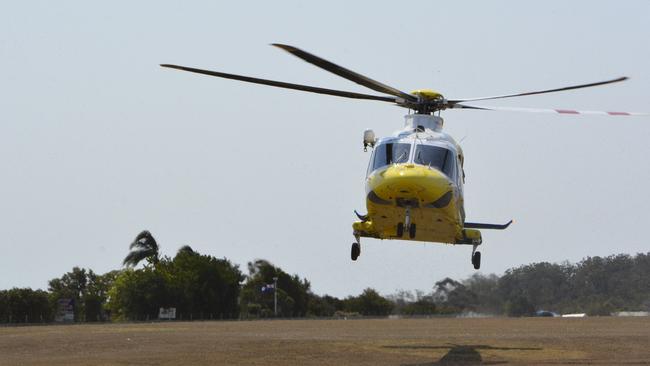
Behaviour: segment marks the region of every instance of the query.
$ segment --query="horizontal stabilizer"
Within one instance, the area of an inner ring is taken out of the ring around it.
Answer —
[[[363,215],[359,213],[355,210],[354,211],[354,212],[359,219],[363,222],[365,222],[369,220],[368,215]]]
[[[508,223],[504,224],[493,224],[479,223],[475,223],[465,222],[464,224],[464,228],[481,229],[488,229],[503,230],[509,227],[513,220],[510,220]]]

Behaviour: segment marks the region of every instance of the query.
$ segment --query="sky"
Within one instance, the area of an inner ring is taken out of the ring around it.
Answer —
[[[66,1],[6,1],[0,5],[0,289],[15,287],[47,288],[47,281],[79,266],[101,273],[120,268],[131,241],[143,229],[151,230],[165,255],[173,256],[182,245],[242,265],[257,258],[267,259],[287,272],[308,278],[315,293],[348,297],[370,286],[387,295],[401,289],[430,291],[436,281],[449,277],[463,279],[475,273],[470,262],[471,247],[402,241],[363,239],[361,258],[351,262],[353,209],[365,213],[364,182],[369,153],[362,152],[362,134],[367,127],[384,137],[401,128],[406,111],[386,103],[345,99],[261,86],[160,68],[163,62],[363,93],[374,93],[268,45],[275,42],[293,45],[404,91],[431,88],[455,99],[550,88],[629,76],[627,82],[576,91],[492,101],[483,105],[649,112],[650,80],[650,2],[644,1],[411,1],[407,5],[389,1],[265,2],[176,1],[102,2]],[[505,231],[483,231],[481,274],[496,273],[533,262],[581,261],[585,257],[649,251],[645,228],[650,227],[649,117],[580,116],[458,110],[444,112],[445,130],[461,142],[465,155],[465,207],[469,221],[502,223],[514,218],[515,223]]]

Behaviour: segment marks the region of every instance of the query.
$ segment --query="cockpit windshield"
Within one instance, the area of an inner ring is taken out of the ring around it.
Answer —
[[[387,165],[395,163],[406,163],[409,159],[411,144],[405,143],[387,143],[376,146],[374,153],[374,158],[372,166],[372,171]]]
[[[416,147],[414,159],[414,163],[433,167],[441,171],[450,178],[454,178],[455,166],[455,154],[450,150],[443,147],[419,144]]]

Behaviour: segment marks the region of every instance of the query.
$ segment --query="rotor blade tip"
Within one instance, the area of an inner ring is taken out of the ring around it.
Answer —
[[[289,45],[278,43],[272,43],[271,45],[282,49],[289,52],[296,49],[295,47]]]

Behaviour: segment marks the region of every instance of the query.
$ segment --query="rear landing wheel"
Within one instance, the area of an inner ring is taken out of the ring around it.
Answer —
[[[402,223],[398,223],[397,226],[397,231],[396,236],[401,238],[403,236],[404,232],[404,224]]]
[[[351,249],[351,259],[354,261],[356,261],[360,254],[361,249],[360,248],[360,244],[355,242],[355,243],[352,244]]]
[[[478,251],[474,253],[472,257],[472,263],[474,267],[476,270],[480,269],[481,259],[481,253]]]

